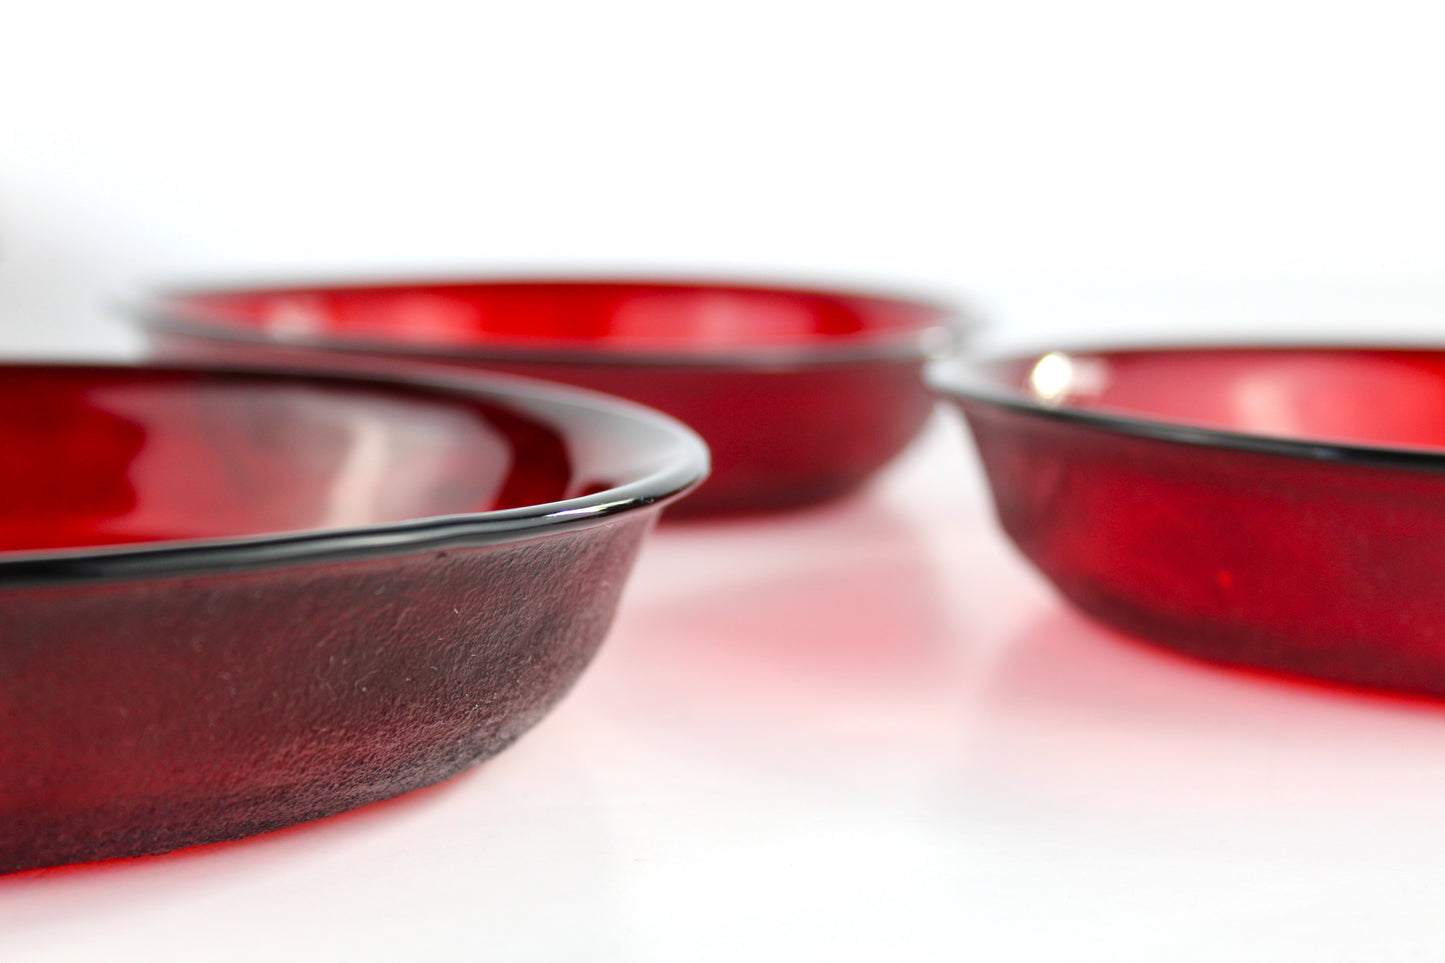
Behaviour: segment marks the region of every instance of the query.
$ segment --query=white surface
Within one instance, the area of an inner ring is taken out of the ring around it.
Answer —
[[[266,0],[241,5],[81,2],[11,4],[0,39],[0,341],[9,353],[118,354],[137,345],[100,307],[112,293],[171,278],[583,268],[819,278],[964,296],[997,324],[992,341],[1326,333],[1438,338],[1445,329],[1445,145],[1437,121],[1445,76],[1436,3],[1230,0],[1205,6],[1137,2],[897,3],[409,3],[403,6]],[[1411,960],[1441,956],[1445,712],[1203,668],[1120,639],[1069,614],[1000,540],[956,425],[945,424],[867,496],[826,510],[744,525],[662,530],[647,549],[603,656],[556,714],[497,760],[436,790],[267,838],[158,859],[0,878],[0,960],[256,959],[747,960]]]
[[[1132,0],[999,2],[746,0],[710,5],[644,0],[532,3],[416,0],[402,7],[335,0],[255,0],[240,7],[165,0],[58,0],[8,6],[0,48],[0,330],[16,351],[121,349],[127,341],[96,312],[103,297],[156,279],[597,267],[817,278],[971,295],[1004,325],[1048,324],[1088,333],[1116,319],[1109,290],[1211,291],[1220,279],[1296,279],[1316,297],[1227,294],[1202,320],[1316,323],[1316,304],[1341,296],[1371,313],[1358,285],[1406,276],[1437,285],[1445,264],[1445,142],[1436,123],[1445,69],[1437,44],[1445,12],[1428,0],[1341,4],[1286,0],[1223,0],[1201,7]],[[1186,315],[1132,319],[1159,329],[1192,322]]]
[[[1364,960],[1436,958],[1445,834],[1437,811],[1445,790],[1445,713],[1438,708],[1263,679],[1197,664],[1120,638],[1067,612],[1002,542],[988,517],[976,470],[950,417],[871,493],[840,505],[769,521],[664,527],[646,549],[609,642],[572,696],[534,731],[493,761],[436,789],[271,836],[163,857],[0,878],[0,954],[7,960],[499,959],[504,960]]]

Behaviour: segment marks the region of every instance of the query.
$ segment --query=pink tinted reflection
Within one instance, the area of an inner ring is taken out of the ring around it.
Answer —
[[[1445,792],[1445,762],[1435,749],[1445,734],[1445,707],[1426,700],[1379,694],[1206,663],[1137,641],[1054,603],[1032,606],[1030,616],[1001,644],[1000,655],[976,690],[978,709],[968,751],[953,773],[953,799],[975,806],[980,798],[1041,810],[1056,818],[1088,822],[1149,819],[1173,826],[1218,818],[1273,823],[1288,832],[1319,818],[1355,823],[1364,814],[1419,817],[1421,805]]]
[[[960,638],[948,612],[948,593],[913,522],[875,499],[857,500],[764,523],[701,524],[660,529],[638,565],[637,584],[648,587],[624,607],[604,657],[595,668],[598,711],[617,719],[639,736],[682,752],[754,766],[780,774],[854,782],[870,763],[889,769],[911,769],[955,740],[960,692],[967,684],[970,639]]]

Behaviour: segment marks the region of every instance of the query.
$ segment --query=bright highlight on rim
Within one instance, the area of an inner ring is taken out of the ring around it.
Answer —
[[[1029,376],[1029,386],[1034,396],[1039,400],[1046,403],[1057,403],[1066,396],[1075,379],[1075,367],[1071,357],[1061,352],[1052,352],[1040,358],[1033,367]]]

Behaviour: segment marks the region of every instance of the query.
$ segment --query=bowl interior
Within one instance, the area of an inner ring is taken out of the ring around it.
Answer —
[[[614,488],[645,477],[665,455],[648,425],[576,405],[531,401],[524,391],[514,405],[501,392],[487,397],[364,380],[162,368],[6,365],[0,384],[0,553],[175,540],[205,539],[349,528],[542,504]]]
[[[982,366],[981,374],[995,389],[1045,405],[1262,436],[1387,447],[1445,449],[1445,351],[1332,348],[1260,348],[1256,349],[1196,349],[1052,353]]]
[[[357,343],[463,351],[508,350],[567,350],[666,355],[867,344],[915,338],[937,326],[942,312],[937,307],[894,299],[788,289],[686,283],[549,281],[386,285],[176,293],[162,299],[159,311],[171,323],[198,324],[244,336],[278,340]]]

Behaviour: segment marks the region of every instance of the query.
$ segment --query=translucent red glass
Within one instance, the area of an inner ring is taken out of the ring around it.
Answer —
[[[881,345],[915,337],[920,329],[936,323],[935,308],[894,299],[801,290],[710,284],[554,280],[395,284],[345,287],[179,293],[168,299],[173,312],[240,326],[280,339],[328,338],[446,350],[596,351],[671,357],[705,354],[747,355],[762,349]]]
[[[950,364],[935,370],[935,385],[959,403],[977,441],[1003,527],[1029,558],[1083,611],[1141,636],[1209,659],[1308,675],[1342,683],[1445,696],[1445,410],[1445,352],[1322,348],[1058,353],[971,367]]]
[[[255,833],[346,809],[439,780],[511,743],[568,689],[600,642],[639,542],[662,507],[705,473],[706,451],[682,426],[641,410],[576,399],[517,383],[471,381],[468,388],[207,370],[74,366],[0,367],[0,845],[0,871],[154,852]]]
[[[822,501],[853,490],[912,441],[933,406],[921,376],[924,361],[949,343],[954,333],[945,308],[906,300],[795,289],[656,282],[482,282],[176,293],[144,310],[144,321],[162,357],[235,357],[337,363],[356,356],[435,361],[562,381],[628,398],[670,413],[699,431],[713,451],[711,480],[670,514],[702,514],[779,508]]]
[[[0,388],[0,552],[116,543],[239,536],[377,524],[435,515],[479,512],[561,500],[577,492],[571,457],[563,437],[552,427],[479,400],[468,404],[401,388],[230,378],[204,372],[113,369],[20,368],[7,370]]]

